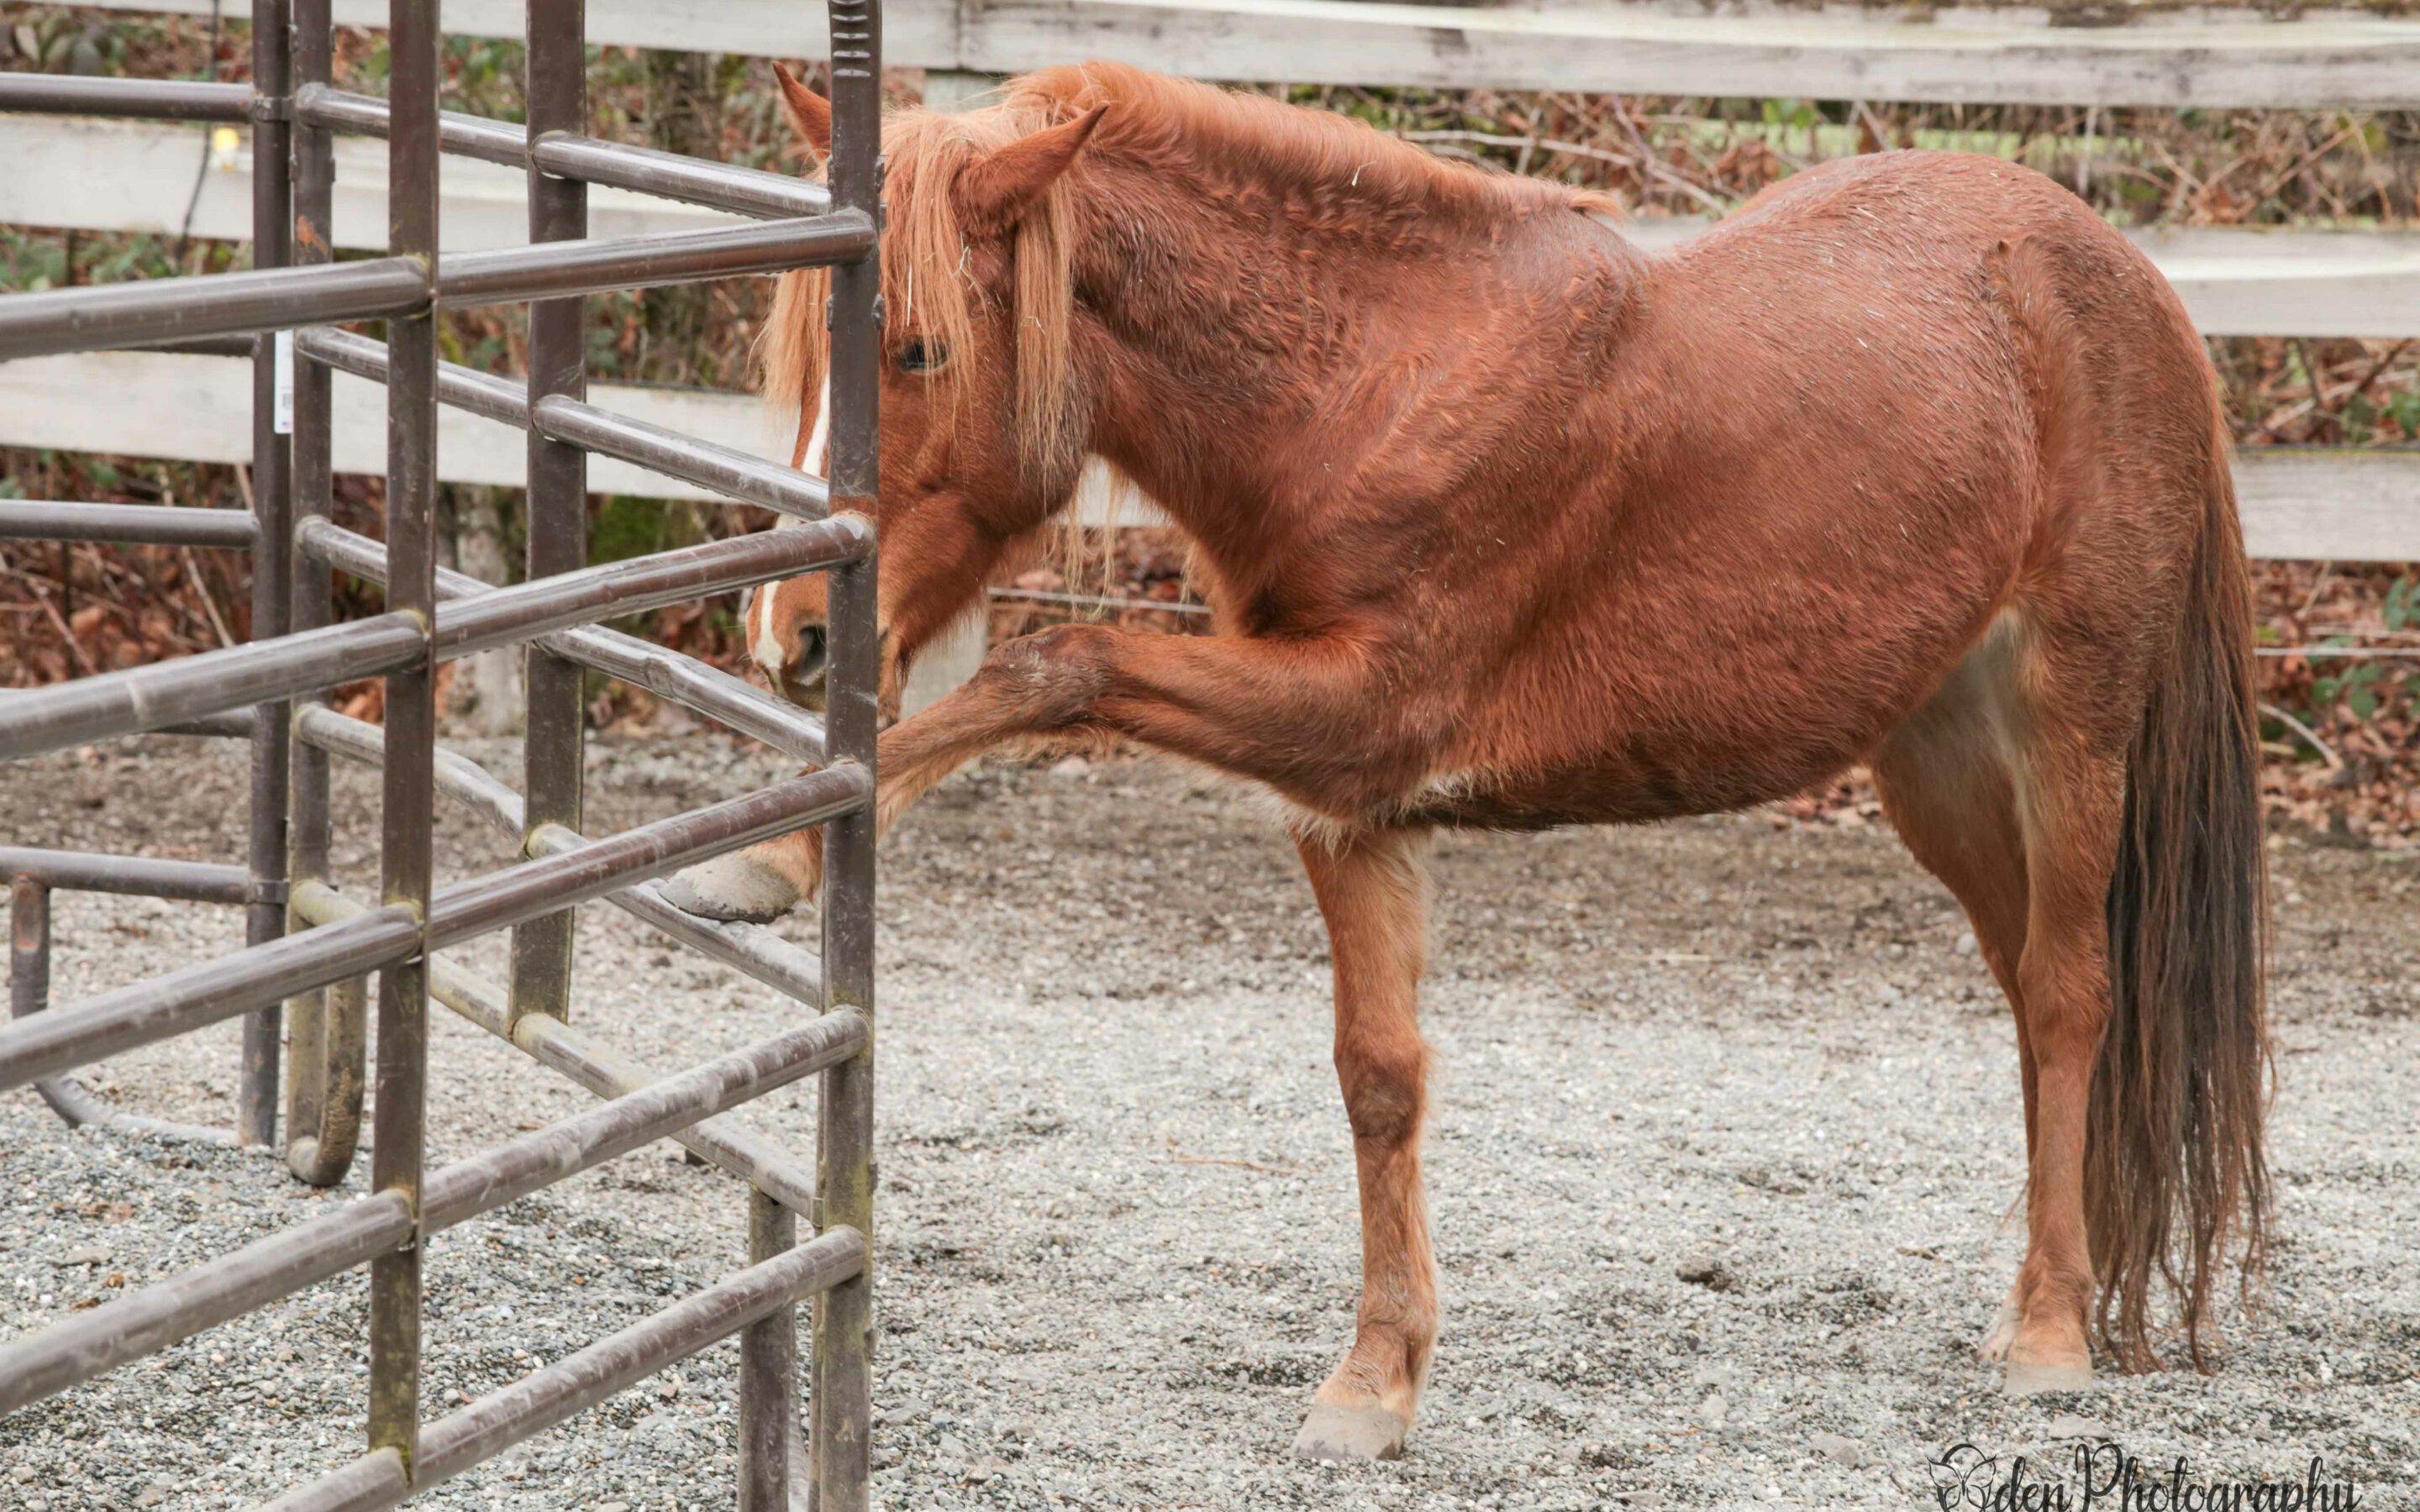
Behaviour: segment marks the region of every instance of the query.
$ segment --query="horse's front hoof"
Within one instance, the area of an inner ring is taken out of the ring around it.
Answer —
[[[2049,1393],[2090,1390],[2097,1384],[2089,1363],[2086,1359],[2080,1361],[2009,1362],[2005,1378],[2005,1392],[2010,1396],[2027,1396]]]
[[[1294,1449],[1296,1458],[1338,1461],[1399,1458],[1409,1426],[1404,1418],[1380,1406],[1352,1407],[1314,1403],[1298,1435]]]
[[[687,913],[716,921],[765,923],[783,916],[799,902],[799,892],[787,879],[737,851],[687,868],[667,881],[662,887],[663,898]]]

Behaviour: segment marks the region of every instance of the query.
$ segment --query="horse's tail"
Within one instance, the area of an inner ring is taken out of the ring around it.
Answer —
[[[2155,1273],[2180,1297],[2183,1333],[2195,1368],[2206,1368],[2203,1332],[2217,1273],[2240,1242],[2247,1293],[2263,1269],[2271,1212],[2263,1129],[2272,1072],[2264,1014],[2267,903],[2252,646],[2252,600],[2223,428],[2212,438],[2206,513],[2171,653],[2152,680],[2142,724],[2130,751],[2119,847],[2106,899],[2112,1009],[2091,1090],[2086,1175],[2088,1233],[2100,1287],[2098,1327],[2129,1369],[2157,1367],[2146,1323]]]

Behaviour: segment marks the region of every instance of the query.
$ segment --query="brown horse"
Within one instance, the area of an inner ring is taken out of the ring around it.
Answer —
[[[1296,1448],[1324,1456],[1393,1455],[1414,1417],[1437,1324],[1419,1154],[1427,1055],[1414,1014],[1424,953],[1423,837],[1439,825],[1526,828],[1707,813],[1780,798],[1868,762],[1899,833],[1956,895],[2016,1016],[2029,1163],[2027,1253],[1982,1348],[2017,1391],[2087,1383],[2096,1335],[2127,1369],[2155,1365],[2149,1302],[2164,1279],[2196,1365],[2216,1278],[2240,1242],[2250,1279],[2265,1235],[2264,894],[2246,578],[2212,374],[2176,297],[2128,242],[2052,181],[1992,158],[1894,151],[1801,173],[1668,256],[1627,245],[1594,195],[1447,164],[1342,118],[1099,63],[1020,78],[993,109],[891,119],[878,587],[888,684],[1034,547],[1093,455],[1139,483],[1189,535],[1218,634],[1181,639],[1069,625],[998,646],[972,680],[879,740],[881,820],[984,750],[1033,737],[1125,737],[1264,784],[1282,797],[1333,945],[1337,1068],[1357,1153],[1365,1280],[1355,1343],[1317,1394]],[[687,874],[677,889],[700,912],[763,917],[814,891],[820,856],[812,832]],[[769,394],[800,421],[797,461],[820,468],[821,284],[789,274],[769,332]],[[777,687],[815,698],[823,588],[812,578],[759,594],[748,624]],[[829,147],[825,102],[792,84],[790,107],[812,147]]]

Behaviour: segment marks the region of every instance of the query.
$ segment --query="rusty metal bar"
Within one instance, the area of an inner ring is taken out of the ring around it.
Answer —
[[[530,428],[550,438],[633,463],[796,518],[821,519],[829,514],[829,491],[822,478],[683,435],[676,431],[566,398],[547,397],[533,405]]]
[[[323,1216],[275,1233],[173,1277],[142,1288],[103,1308],[71,1316],[0,1349],[0,1414],[39,1400],[393,1250],[411,1235],[411,1211],[396,1194],[380,1194],[349,1203]]]
[[[367,1443],[411,1464],[417,1448],[421,1367],[423,1197],[427,1031],[427,954],[431,946],[436,655],[433,643],[416,666],[387,676],[384,718],[396,753],[383,771],[380,858],[381,902],[407,909],[424,924],[418,949],[410,959],[387,965],[379,976],[371,1186],[403,1203],[411,1222],[409,1239],[372,1258],[369,1284]],[[386,517],[389,565],[388,604],[433,629],[438,359],[434,313],[425,308],[410,319],[390,320]],[[389,225],[391,253],[413,259],[439,278],[439,92],[442,76],[439,8],[427,0],[390,0]]]
[[[407,908],[388,907],[368,912],[338,929],[316,930],[105,992],[0,1030],[0,1090],[213,1024],[331,981],[374,969],[415,948],[419,922]]]
[[[542,635],[536,642],[566,658],[636,685],[806,762],[821,764],[825,756],[825,728],[821,717],[708,665],[638,638],[594,625]],[[374,583],[384,581],[384,551],[378,542],[315,519],[309,528],[311,549],[341,569]],[[496,591],[490,584],[441,566],[436,581],[441,597],[450,600]]]
[[[286,1162],[294,1176],[314,1185],[334,1186],[347,1176],[358,1151],[366,1086],[367,981],[354,977],[311,990],[286,1004],[289,1039]],[[332,382],[328,367],[308,358],[307,331],[298,333],[293,377],[294,513],[297,520],[328,518],[333,501]],[[290,748],[289,873],[296,888],[329,879],[332,827],[327,754],[298,741]],[[303,120],[298,111],[294,143],[295,261],[311,266],[333,261],[334,156],[331,133]],[[334,37],[330,0],[294,0],[294,66],[300,93],[327,81],[332,71]],[[332,572],[288,542],[292,626],[298,630],[318,629],[334,620]],[[305,922],[289,902],[290,922]]]
[[[853,1012],[841,1011],[816,1017],[742,1050],[732,1052],[443,1168],[427,1182],[423,1222],[429,1232],[448,1227],[783,1087],[856,1053],[866,1037],[863,1020]]]
[[[741,797],[693,810],[447,887],[438,896],[430,917],[428,948],[434,950],[557,908],[601,896],[640,878],[664,874],[688,864],[864,808],[872,799],[872,782],[860,766],[844,764],[793,778]],[[390,724],[389,751],[396,741]]]
[[[0,74],[0,111],[147,119],[239,122],[251,118],[255,101],[252,88],[245,85],[178,80],[139,80],[12,71]]]
[[[819,1238],[732,1275],[722,1282],[426,1427],[409,1476],[400,1457],[391,1450],[374,1451],[339,1470],[266,1504],[263,1512],[375,1512],[478,1463],[512,1444],[565,1420],[775,1311],[861,1273],[865,1261],[865,1240],[854,1229],[833,1227]]]
[[[0,300],[0,360],[138,346],[183,339],[406,315],[427,306],[430,291],[427,264],[404,256],[306,268],[278,268],[13,294]]]
[[[0,698],[0,759],[20,757],[145,730],[408,668],[422,657],[430,642],[411,594],[399,601],[390,593],[391,613]],[[873,548],[871,520],[854,516],[720,541],[490,592],[440,614],[434,638],[441,660],[535,637],[613,613],[631,613],[860,559]],[[322,519],[307,517],[296,527],[296,541],[318,559],[342,566],[343,537]],[[382,551],[380,564],[373,581],[387,574]]]
[[[253,501],[258,538],[251,572],[251,640],[271,640],[290,629],[290,548],[293,519],[289,388],[292,373],[292,335],[282,332],[256,335],[253,358]],[[292,131],[286,102],[292,90],[291,0],[254,0],[252,72],[255,94],[269,108],[256,113],[253,128],[253,264],[260,270],[286,268],[292,262]],[[252,748],[247,860],[258,892],[247,916],[247,943],[259,946],[284,933],[287,809],[289,704],[278,700],[256,706]],[[243,1026],[235,1127],[240,1144],[270,1145],[275,1140],[283,1032],[282,1004],[271,1003],[247,1015]]]
[[[389,137],[389,103],[376,97],[334,89],[319,79],[305,83],[296,93],[294,107],[297,121],[316,130],[382,138]],[[523,128],[462,113],[444,112],[440,115],[440,145],[442,151],[518,168],[525,165],[526,137]]]
[[[420,948],[442,948],[794,829],[863,809],[872,799],[872,782],[861,766],[845,764],[785,780],[744,796],[672,817],[450,886],[425,906],[391,891],[385,906],[338,926],[313,930],[102,994],[0,1031],[0,1089],[203,1026],[328,983],[408,959]],[[389,779],[415,765],[390,705],[387,732]],[[433,795],[433,761],[421,766]],[[424,761],[434,756],[431,739],[419,745]],[[430,820],[422,817],[419,830],[425,844]]]
[[[584,669],[535,644],[525,646],[524,840],[548,824],[577,831],[582,825],[585,709]],[[535,580],[579,571],[587,564],[586,453],[532,427],[526,440],[526,579]],[[528,0],[526,11],[528,131],[582,131],[586,123],[584,0]],[[529,309],[528,371],[524,395],[525,415],[552,400],[585,409],[585,302],[579,296],[534,302]],[[516,929],[510,943],[510,1017],[535,1012],[568,1021],[576,915],[568,910],[537,918]],[[579,240],[588,235],[586,185],[549,175],[532,163],[527,173],[529,235],[533,245]]]
[[[873,1332],[871,1258],[852,1278],[819,1296],[814,1313],[811,1447],[813,1493],[819,1512],[866,1512],[869,1492]],[[879,257],[871,250],[861,259],[835,267],[831,276],[830,392],[830,481],[834,519],[875,516],[879,475],[878,403],[882,361]],[[880,14],[877,0],[829,0],[834,138],[829,175],[836,213],[880,214]],[[872,554],[833,573],[828,582],[831,659],[828,679],[828,745],[833,761],[861,763],[871,779],[875,762],[879,648],[876,566]],[[825,836],[824,962],[828,1009],[855,1009],[874,1025],[875,820],[871,808],[828,826]],[[866,1051],[825,1073],[818,1106],[818,1226],[874,1236],[874,1045]]]
[[[67,1319],[0,1349],[0,1414],[54,1394],[292,1291],[389,1252],[413,1236],[409,1209],[400,1193],[383,1192],[270,1237],[169,1279],[136,1290],[107,1309]],[[865,1037],[862,1020],[846,1012],[825,1015],[443,1167],[427,1180],[419,1220],[420,1235],[442,1230],[810,1074],[856,1050]]]
[[[663,899],[659,883],[647,882],[606,895],[605,900],[644,920],[670,936],[811,1007],[821,1001],[821,964],[814,955],[762,926],[708,920],[688,913]],[[473,810],[523,842],[526,855],[543,856],[587,845],[586,839],[562,825],[528,826],[521,796],[473,762],[442,747],[437,753],[436,779],[442,794]],[[384,760],[384,738],[380,728],[320,707],[302,710],[295,733],[303,744],[372,764]]]
[[[829,514],[827,486],[813,475],[663,427],[612,412],[558,393],[541,396],[535,402],[510,380],[447,363],[440,367],[439,393],[442,402],[530,430],[549,442],[597,452],[797,518],[820,519]],[[301,334],[302,351],[335,367],[379,382],[387,377],[384,345],[343,331],[315,330]]]
[[[253,712],[247,708],[239,708],[158,727],[145,733],[154,734],[201,737],[251,739],[255,727]]]
[[[437,612],[434,640],[441,660],[520,640],[612,614],[631,613],[861,559],[871,550],[874,530],[870,519],[852,516],[727,539],[597,566],[456,599]],[[363,537],[311,519],[298,531],[298,541],[313,556],[376,583],[387,577],[386,553]]]
[[[266,698],[317,691],[409,665],[427,654],[426,626],[410,614],[391,613],[346,624],[0,696],[0,759],[14,759],[257,704]]]
[[[735,226],[561,242],[458,254],[450,258],[437,286],[440,307],[454,308],[603,293],[624,289],[785,270],[802,266],[846,263],[868,255],[876,238],[871,210],[845,209],[823,215]]]
[[[50,887],[38,877],[19,872],[9,878],[10,907],[9,968],[11,1019],[23,1019],[47,1010],[52,952]],[[223,1131],[123,1113],[98,1099],[69,1075],[39,1078],[33,1084],[38,1093],[71,1128],[96,1124],[126,1131],[223,1145],[234,1143],[231,1134]],[[0,853],[0,872],[6,872],[5,853]]]
[[[53,889],[149,897],[171,900],[234,904],[252,903],[259,895],[249,873],[243,868],[211,863],[28,847],[0,846],[0,876],[27,876]]]
[[[790,1512],[791,1439],[797,1430],[799,1399],[797,1374],[797,1320],[795,1305],[783,1304],[745,1328],[741,1335],[738,1383],[739,1446],[737,1471],[739,1512]],[[752,1265],[771,1262],[797,1245],[797,1214],[762,1191],[750,1190],[748,1257]]]
[[[249,512],[153,505],[0,500],[0,538],[240,548],[251,548],[257,535],[256,522]]]
[[[788,176],[691,159],[653,149],[594,139],[567,130],[541,131],[530,149],[530,161],[539,171],[561,177],[605,185],[768,220],[802,218],[829,212],[832,201],[824,186]]]
[[[599,1097],[616,1097],[660,1080],[659,1074],[561,1021],[540,1014],[526,1015],[508,1031],[504,989],[438,956],[431,959],[431,995],[470,1022],[502,1039]],[[802,1215],[813,1211],[814,1177],[787,1151],[733,1119],[715,1117],[669,1136],[713,1165],[752,1183]],[[298,887],[294,902],[298,916],[314,924],[336,923],[363,913],[365,906],[317,883]]]
[[[557,179],[606,185],[763,219],[788,219],[820,214],[830,208],[830,193],[819,185],[780,174],[690,159],[652,149],[598,140],[580,134],[584,118],[560,128],[546,125],[556,114],[541,109],[535,89],[529,91],[535,147],[523,127],[448,111],[441,118],[442,150],[512,167],[532,167]],[[387,102],[375,97],[306,84],[295,99],[297,119],[317,127],[379,138],[387,135]],[[532,38],[533,54],[543,42]]]

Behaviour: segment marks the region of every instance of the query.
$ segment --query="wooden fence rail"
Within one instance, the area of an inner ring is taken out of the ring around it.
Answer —
[[[2144,12],[2122,23],[2081,25],[2041,8],[1724,6],[1549,0],[1490,6],[1365,3],[1359,0],[907,0],[886,8],[886,54],[897,65],[998,73],[1095,55],[1212,78],[1818,99],[2215,107],[2420,108],[2420,20],[2336,10],[2275,21],[2236,9]],[[2138,237],[2209,334],[2420,338],[2420,232],[2299,229],[2148,231]],[[205,358],[112,354],[0,365],[0,444],[230,461],[250,412],[240,364]],[[194,129],[0,116],[0,223],[125,231],[179,231],[201,148]],[[2238,465],[2249,545],[2259,557],[2420,561],[2420,452],[2252,453]],[[789,0],[591,0],[591,43],[788,57],[812,51]],[[447,163],[444,224],[450,246],[517,245],[525,226],[521,174],[470,162]],[[732,444],[762,450],[769,438],[750,399],[631,388],[611,392],[611,408]],[[449,415],[440,467],[450,481],[517,486],[521,463],[519,438],[470,416]],[[339,246],[383,244],[383,160],[374,149],[341,168],[334,236]],[[197,236],[247,235],[250,160],[239,147],[212,163],[191,225]],[[715,214],[601,189],[591,192],[591,223],[600,236],[710,224]],[[522,0],[445,0],[442,23],[450,34],[520,38]],[[336,465],[373,468],[380,444],[362,397],[340,393]],[[595,487],[646,496],[699,498],[689,486],[600,459]],[[1149,519],[1148,509],[1092,486],[1085,497],[1091,518]],[[106,8],[206,14],[212,0],[98,0]],[[1643,220],[1630,229],[1642,243],[1669,245],[1703,223]],[[334,0],[340,23],[380,24],[384,0]],[[224,15],[247,15],[247,0],[222,0]]]

